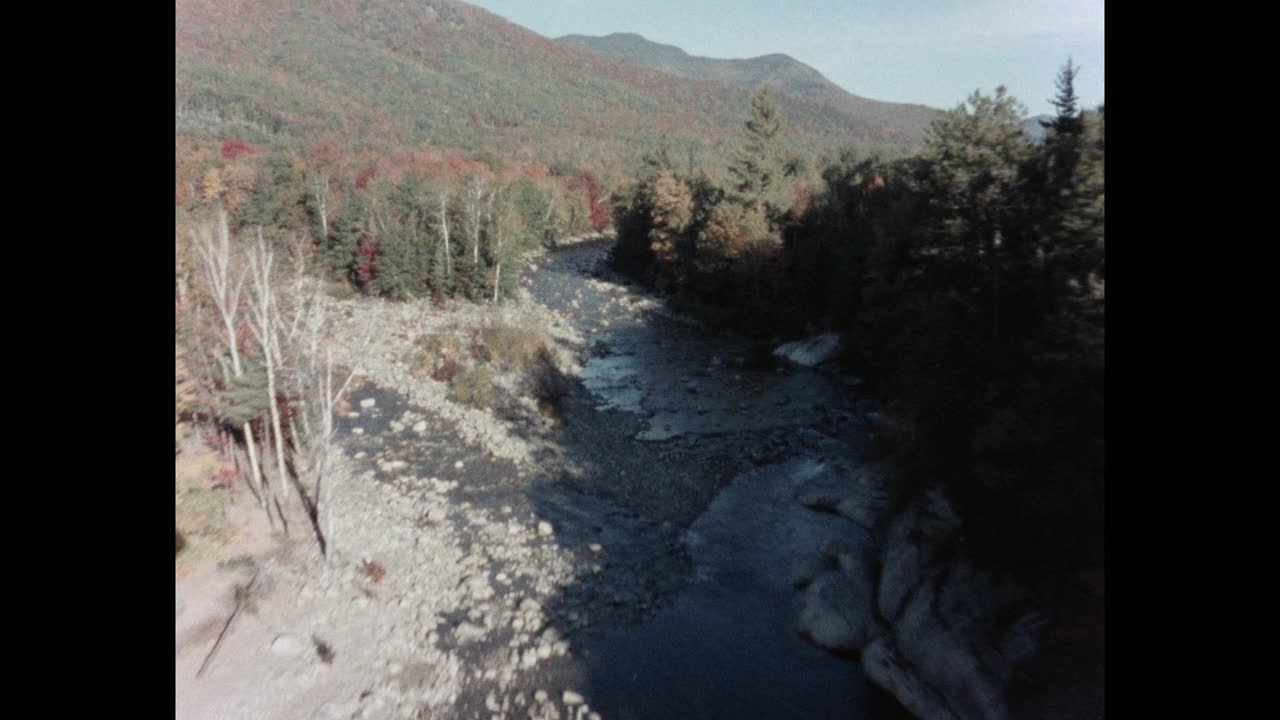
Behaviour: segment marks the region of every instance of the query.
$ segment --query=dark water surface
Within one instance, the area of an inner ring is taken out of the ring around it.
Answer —
[[[833,438],[856,417],[843,389],[820,373],[749,370],[745,361],[752,349],[744,340],[653,312],[632,315],[604,305],[615,294],[573,280],[599,272],[608,243],[594,243],[561,250],[530,276],[530,291],[539,302],[568,315],[598,351],[585,366],[584,383],[598,401],[597,409],[621,409],[647,419],[635,438],[637,446],[683,438],[691,445],[764,437],[761,431],[803,436],[804,442],[786,458],[738,473],[680,537],[691,561],[691,579],[651,620],[582,637],[578,644],[593,669],[590,675],[592,705],[608,718],[899,718],[898,704],[867,682],[858,663],[823,651],[800,636],[789,573],[794,557],[811,552],[845,519],[811,512],[792,500],[797,485],[820,471],[824,460],[851,459],[854,450]],[[752,448],[738,446],[740,456]]]

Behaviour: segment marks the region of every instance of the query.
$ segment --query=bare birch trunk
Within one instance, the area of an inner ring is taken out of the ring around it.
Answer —
[[[246,447],[253,479],[257,482],[260,495],[260,503],[267,508],[267,515],[273,529],[274,521],[271,516],[270,510],[269,495],[265,480],[260,468],[250,422],[246,422],[243,426],[243,431],[246,442]]]
[[[494,296],[493,301],[496,305],[499,301],[500,283],[501,277],[503,242],[502,223],[500,220],[494,229],[496,245],[495,260],[495,267]]]
[[[202,238],[195,238],[197,247],[203,261],[206,277],[212,291],[215,303],[223,320],[227,344],[231,357],[234,377],[242,377],[243,371],[239,357],[235,319],[239,309],[239,300],[246,274],[241,272],[238,279],[232,282],[231,270],[230,234],[225,212],[220,209],[218,216],[218,241],[216,246],[211,232],[205,229]],[[256,481],[266,497],[266,483],[258,463],[249,422],[245,422],[243,426],[252,472]]]
[[[267,246],[259,226],[257,234],[257,245],[250,253],[249,258],[254,294],[251,299],[255,322],[251,323],[251,327],[262,349],[267,377],[267,393],[268,407],[274,438],[276,461],[282,492],[283,506],[288,506],[286,483],[288,479],[283,447],[284,443],[276,392],[276,372],[277,368],[276,345],[272,337],[275,330],[273,319],[274,307],[274,293],[271,284],[271,268],[274,254]]]
[[[321,243],[325,242],[328,238],[327,219],[328,179],[328,174],[324,173],[317,181],[315,191],[318,208],[322,225],[322,230]]]
[[[440,202],[439,219],[444,245],[446,270],[445,274],[446,280],[451,279],[451,258],[450,239],[447,208],[448,192],[441,192],[440,197]]]
[[[303,446],[300,442],[293,416],[291,415],[288,419],[288,424],[290,439],[293,444],[295,455],[303,450]]]

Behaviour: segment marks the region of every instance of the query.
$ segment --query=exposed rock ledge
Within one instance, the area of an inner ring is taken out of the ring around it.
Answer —
[[[838,513],[850,521],[845,533],[824,543],[818,558],[800,561],[792,579],[803,588],[800,615],[801,630],[819,645],[839,652],[860,652],[864,671],[875,684],[894,695],[913,715],[930,720],[981,719],[1004,720],[1010,716],[1004,691],[1014,668],[1038,651],[1041,623],[1036,613],[1027,611],[1027,597],[1011,580],[980,573],[956,549],[961,519],[940,492],[931,492],[902,512],[889,516],[880,475],[869,471],[853,473],[837,468],[802,487],[795,498],[808,507]]]
[[[834,359],[839,353],[841,349],[842,339],[841,335],[836,333],[827,333],[803,340],[786,343],[776,348],[772,354],[776,357],[802,367],[812,368]]]

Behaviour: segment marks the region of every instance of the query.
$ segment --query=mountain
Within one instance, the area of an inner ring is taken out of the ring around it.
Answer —
[[[176,0],[175,116],[177,133],[198,137],[241,138],[251,141],[358,142],[389,149],[413,148],[425,142],[438,147],[502,153],[519,161],[626,162],[665,141],[679,157],[688,148],[720,158],[727,157],[749,112],[750,94],[743,87],[705,79],[688,78],[612,59],[544,37],[474,6],[454,0],[260,0],[233,3],[223,0]],[[920,141],[914,127],[887,126],[804,96],[783,103],[790,144],[813,154],[855,144],[910,147]]]
[[[604,36],[567,35],[557,38],[557,42],[585,49],[603,56],[687,78],[713,81],[754,89],[768,84],[787,94],[832,107],[839,111],[879,127],[883,131],[918,140],[939,111],[922,105],[884,102],[853,95],[829,80],[814,68],[784,54],[771,54],[745,59],[718,59],[690,55],[676,46],[653,42],[636,33],[616,33]]]

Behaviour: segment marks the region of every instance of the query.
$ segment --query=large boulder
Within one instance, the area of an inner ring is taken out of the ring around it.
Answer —
[[[881,521],[888,503],[888,498],[879,475],[866,468],[852,469],[836,465],[802,484],[795,493],[795,499],[801,504],[812,509],[838,514],[873,533]]]
[[[941,493],[931,492],[888,522],[875,604],[889,627],[882,639],[864,649],[863,662],[866,674],[921,718],[976,718],[986,720],[1004,720],[1010,713],[1004,698],[1006,685],[1014,668],[1037,652],[1042,621],[1038,614],[1028,611],[1027,598],[1011,578],[981,571],[961,552],[953,552],[961,524],[959,516]]]
[[[961,527],[962,521],[957,511],[941,489],[935,487],[926,491],[922,503],[923,507],[919,519],[920,531],[924,539],[935,541],[944,541],[948,539]]]
[[[773,352],[773,356],[799,366],[811,368],[834,359],[839,354],[841,347],[841,335],[836,333],[826,333],[808,339],[786,343],[776,348]]]
[[[808,586],[827,570],[826,564],[820,556],[808,554],[795,556],[791,562],[789,580],[794,587],[801,588]]]
[[[961,717],[988,720],[1004,720],[1008,714],[1003,699],[1003,685],[980,660],[978,646],[964,638],[935,613],[934,581],[923,582],[913,594],[892,632],[899,654],[916,675],[938,691],[946,700],[946,704]]]
[[[841,572],[826,572],[804,590],[800,620],[801,631],[817,644],[830,650],[841,651],[857,651],[874,637],[876,630],[873,615],[871,584]]]
[[[868,644],[862,652],[861,661],[865,673],[874,684],[892,695],[914,716],[923,720],[961,720],[950,709],[941,695],[922,681],[906,667],[888,638],[881,637]]]
[[[921,554],[919,545],[911,536],[915,523],[917,512],[912,509],[895,516],[889,523],[885,545],[882,569],[878,584],[877,605],[881,616],[891,622],[898,618],[904,601],[908,594],[921,581]]]

